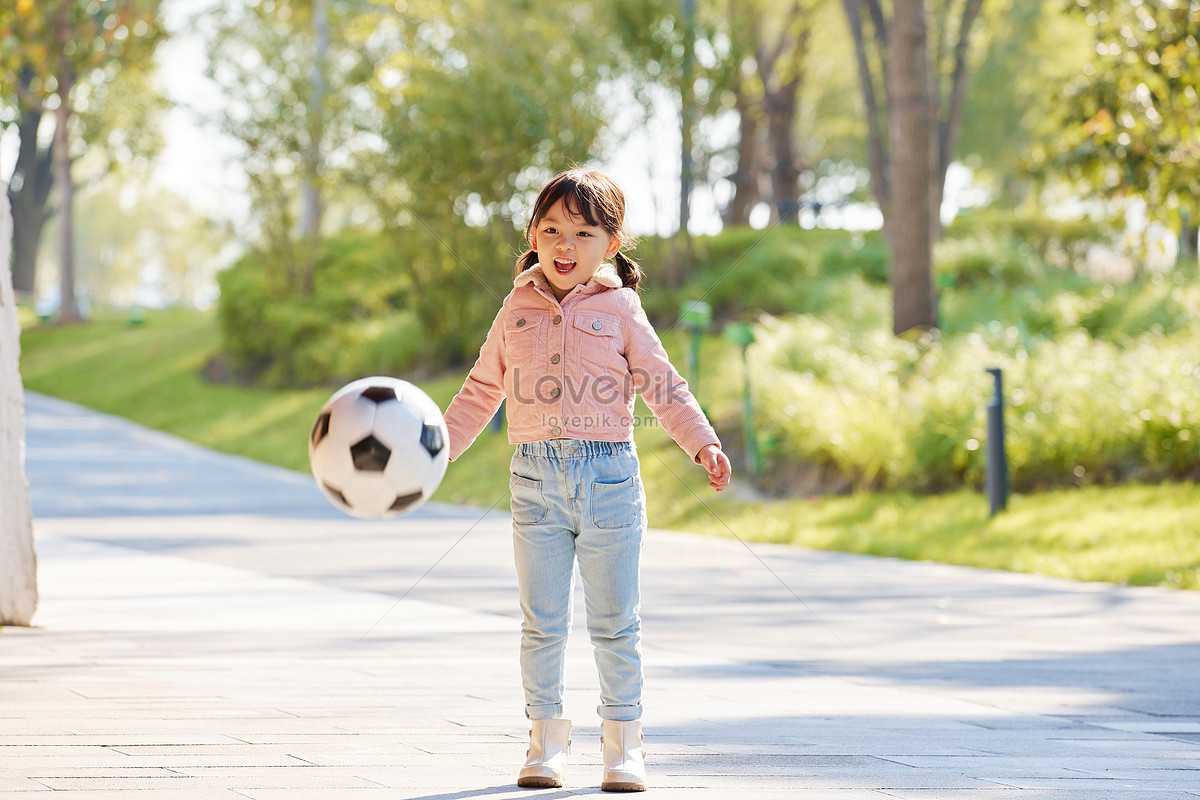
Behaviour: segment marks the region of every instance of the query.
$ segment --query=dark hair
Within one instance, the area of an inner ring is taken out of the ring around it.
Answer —
[[[569,213],[583,218],[587,224],[599,227],[611,235],[621,239],[621,248],[633,244],[634,239],[624,232],[625,200],[622,190],[610,177],[599,171],[574,168],[561,173],[544,186],[538,196],[525,232],[527,242],[546,213],[561,199]],[[624,286],[638,291],[642,275],[639,265],[618,249],[613,259],[618,273]],[[514,277],[539,263],[536,250],[528,248],[517,258]]]

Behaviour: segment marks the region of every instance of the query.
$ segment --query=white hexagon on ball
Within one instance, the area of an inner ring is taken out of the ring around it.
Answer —
[[[335,393],[321,409],[309,439],[310,466],[320,489],[335,506],[354,516],[369,518],[388,517],[410,512],[425,502],[439,486],[448,465],[448,434],[440,409],[422,390],[407,381],[379,376],[352,382]]]

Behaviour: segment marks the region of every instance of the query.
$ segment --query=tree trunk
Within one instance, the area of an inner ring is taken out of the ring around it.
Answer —
[[[310,70],[311,93],[307,109],[308,137],[303,156],[305,173],[302,194],[301,236],[305,243],[303,250],[299,290],[306,296],[312,289],[319,252],[324,205],[321,188],[322,144],[324,139],[325,103],[327,88],[325,68],[330,42],[330,29],[323,0],[313,0],[313,15],[314,52]]]
[[[800,160],[795,151],[794,133],[797,99],[798,77],[785,82],[776,89],[767,89],[764,103],[767,113],[767,137],[771,160],[770,174],[774,207],[777,219],[787,224],[799,224],[799,194]]]
[[[737,163],[737,167],[731,178],[735,190],[725,215],[725,223],[733,225],[748,225],[751,212],[761,199],[760,178],[760,167],[761,151],[759,121],[753,104],[743,86],[738,85],[735,96],[735,104],[740,123]]]
[[[695,94],[694,90],[695,72],[696,0],[682,0],[681,11],[683,26],[683,52],[681,82],[680,86],[681,140],[679,225],[671,265],[664,273],[666,287],[681,286],[691,272],[694,256],[694,247],[690,232],[691,198],[694,186],[693,143],[693,127],[695,123]]]
[[[900,334],[911,329],[936,327],[932,279],[932,250],[929,188],[933,166],[931,140],[934,129],[929,91],[927,38],[924,0],[895,0],[891,43],[890,74],[892,103],[890,133],[893,157],[893,203],[888,227],[893,260],[892,273],[894,332]]]
[[[770,174],[775,219],[785,223],[799,224],[799,180],[802,170],[802,159],[796,151],[795,132],[799,90],[804,73],[807,46],[811,30],[808,24],[803,3],[797,0],[787,9],[787,16],[774,46],[769,46],[762,35],[755,55],[764,92],[763,105],[766,117],[767,143],[771,163]]]
[[[13,184],[9,188],[8,194],[14,225],[12,249],[12,263],[13,285],[16,292],[32,294],[36,288],[37,258],[41,233],[48,217],[47,204],[53,181],[53,161],[49,149],[38,148],[38,132],[43,115],[40,110],[23,110],[18,124],[19,148],[13,175]]]
[[[61,7],[56,23],[60,62],[57,93],[60,101],[55,111],[56,126],[53,141],[53,156],[59,215],[60,277],[61,296],[58,320],[65,322],[76,322],[82,319],[75,291],[75,271],[73,221],[73,203],[74,187],[71,176],[72,159],[70,154],[69,129],[73,73],[65,54],[71,41],[71,31],[66,15],[68,7],[65,2]]]
[[[1185,214],[1181,226],[1177,262],[1196,268],[1198,262],[1198,238],[1200,238],[1200,221],[1193,221]]]
[[[9,265],[13,227],[7,200],[7,185],[0,194],[0,624],[29,625],[37,606],[36,563],[33,541],[31,504],[24,469],[25,436],[23,387],[19,370],[19,327]]]

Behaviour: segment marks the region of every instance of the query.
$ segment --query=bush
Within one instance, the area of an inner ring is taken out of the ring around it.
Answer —
[[[1099,340],[1082,328],[1031,343],[1015,326],[994,325],[963,335],[910,342],[893,337],[886,329],[852,331],[826,319],[806,315],[787,319],[764,317],[757,327],[758,342],[749,350],[761,435],[771,446],[768,475],[790,475],[815,466],[834,478],[826,488],[887,489],[934,492],[961,486],[982,487],[985,472],[986,404],[991,394],[991,379],[984,370],[995,365],[1004,369],[1010,481],[1017,491],[1065,485],[1200,477],[1200,324],[1166,336],[1147,332],[1123,345]],[[737,426],[730,401],[721,428]],[[766,488],[787,491],[777,483]]]
[[[934,248],[934,261],[938,286],[962,289],[974,289],[984,287],[1013,287],[1036,284],[1044,277],[1046,270],[1041,258],[1028,245],[1019,245],[1011,240],[993,236],[979,238],[943,239]]]
[[[218,314],[224,354],[234,375],[241,380],[275,386],[307,386],[336,383],[376,372],[405,372],[415,366],[422,351],[421,327],[414,312],[406,308],[412,294],[410,281],[399,256],[379,237],[367,235],[344,235],[326,242],[317,264],[312,291],[306,295],[271,282],[279,270],[271,268],[272,255],[252,251],[218,276],[220,295]]]
[[[834,313],[855,321],[868,312],[850,287],[867,286],[871,294],[888,283],[888,257],[877,233],[864,234],[822,229],[808,230],[789,224],[764,231],[747,228],[729,228],[714,236],[694,239],[696,269],[679,288],[667,289],[655,280],[661,273],[661,261],[671,257],[669,243],[657,239],[645,240],[639,245],[638,256],[647,270],[649,291],[642,298],[649,314],[659,325],[674,325],[682,302],[701,299],[712,305],[715,319],[731,319],[759,312],[774,314],[807,313]]]
[[[976,240],[1000,242],[1018,249],[1039,262],[1061,268],[1070,268],[1082,263],[1093,245],[1110,245],[1117,237],[1113,223],[1088,219],[1054,219],[1040,212],[1026,213],[997,208],[980,208],[961,213],[945,231],[944,240]]]
[[[281,272],[272,253],[251,252],[218,276],[221,293],[218,311],[224,356],[237,379],[272,386],[332,385],[374,373],[420,375],[473,361],[511,283],[513,252],[501,229],[464,228],[455,238],[453,250],[425,229],[400,229],[384,233],[353,231],[323,240],[310,293],[302,294],[274,279]]]

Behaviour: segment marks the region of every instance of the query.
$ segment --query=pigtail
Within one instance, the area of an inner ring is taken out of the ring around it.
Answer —
[[[619,276],[625,288],[631,288],[636,291],[640,291],[640,284],[642,277],[642,272],[640,266],[622,252],[618,250],[613,259]]]
[[[513,279],[517,277],[523,272],[539,263],[537,251],[531,248],[526,250],[518,256],[515,265]]]

